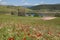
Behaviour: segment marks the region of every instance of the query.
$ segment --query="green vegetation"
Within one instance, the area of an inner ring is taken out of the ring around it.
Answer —
[[[35,17],[39,17],[39,16],[36,12],[34,16]]]
[[[57,5],[57,7],[54,4],[53,6],[52,5],[48,6],[46,5],[46,6],[45,5],[42,5],[41,6],[39,5],[39,6],[32,7],[33,9],[36,9],[36,10],[32,10],[32,9],[25,8],[20,6],[2,6],[0,5],[0,40],[60,40],[60,15],[58,13],[54,15],[57,17],[55,19],[52,19],[52,20],[42,20],[41,17],[38,17],[39,15],[37,14],[37,12],[43,11],[42,12],[48,12],[51,11],[52,12],[52,11],[60,12],[60,7],[58,7],[59,5]],[[18,14],[23,13],[23,15],[24,15],[24,13],[35,13],[35,15],[34,15],[35,17],[28,16],[28,17],[24,16],[23,17]],[[12,14],[12,15],[5,15],[5,14]],[[16,15],[19,15],[19,16],[16,16]],[[59,16],[58,18],[57,16]],[[19,13],[17,14],[17,13]],[[51,7],[52,6],[52,7]]]
[[[44,5],[39,5],[31,7],[34,8],[35,7],[37,9],[60,9],[60,4],[42,4]]]
[[[4,6],[0,5],[0,14],[8,14],[9,13],[10,14],[12,12],[16,14],[17,14],[19,8],[20,13],[21,12],[25,12],[26,13],[32,11],[31,9],[25,8],[21,6],[8,6],[8,5],[6,6],[2,5]]]
[[[18,16],[6,15],[0,15],[0,40],[39,40],[37,39],[42,40],[60,40],[60,17],[54,18],[56,19],[46,21],[41,19],[41,17],[22,17]]]
[[[60,13],[56,13],[55,16],[56,17],[60,17]]]
[[[37,10],[44,11],[48,12],[46,11],[55,11],[53,12],[59,11],[60,13],[60,4],[45,4],[41,5],[33,6],[29,9]]]
[[[26,12],[27,13],[29,14],[30,13],[32,15],[31,13],[35,13],[34,17],[35,16],[40,16],[38,13],[44,14],[47,13],[46,15],[52,16],[50,15],[54,16],[58,16],[59,17],[58,11],[59,13],[60,11],[60,4],[56,4],[52,5],[54,4],[51,4],[47,5],[40,5],[34,6],[29,9],[30,8],[26,8],[21,6],[4,6],[0,5],[0,14],[9,14],[21,16],[23,15],[24,17]],[[55,12],[57,14],[51,13],[49,12]],[[45,13],[40,13],[43,12]]]

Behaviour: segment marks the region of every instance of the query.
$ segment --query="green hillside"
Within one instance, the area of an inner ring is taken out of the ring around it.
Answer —
[[[4,6],[0,5],[0,14],[4,13],[3,14],[14,12],[17,13],[18,11],[18,9],[23,12],[24,9],[24,12],[28,12],[33,10],[26,8],[25,8],[21,6],[5,6],[7,5]],[[22,9],[23,9],[23,10],[22,11]]]
[[[46,4],[42,5],[32,6],[31,9],[36,10],[44,10],[47,11],[45,10],[50,11],[58,11],[56,10],[60,11],[60,4]]]

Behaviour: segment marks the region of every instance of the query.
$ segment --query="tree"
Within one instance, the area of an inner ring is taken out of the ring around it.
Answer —
[[[19,9],[18,10],[18,16],[25,16],[25,9],[21,8]]]
[[[11,15],[14,15],[14,12],[11,12]]]
[[[60,17],[60,13],[56,13],[55,16],[56,17]]]
[[[34,17],[39,17],[39,14],[35,13]]]

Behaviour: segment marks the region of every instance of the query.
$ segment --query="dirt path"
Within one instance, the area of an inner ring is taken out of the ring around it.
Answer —
[[[40,19],[44,20],[51,20],[57,18],[55,17],[44,17]]]

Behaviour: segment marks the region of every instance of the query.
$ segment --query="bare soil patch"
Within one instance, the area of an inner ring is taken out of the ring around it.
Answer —
[[[44,20],[51,20],[57,18],[55,17],[44,17],[40,19]]]

